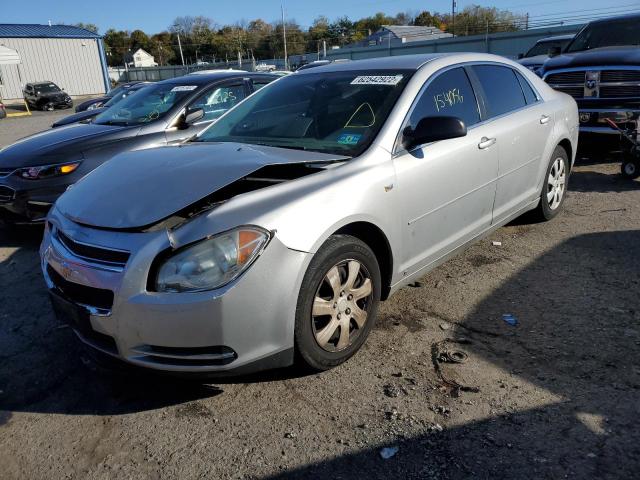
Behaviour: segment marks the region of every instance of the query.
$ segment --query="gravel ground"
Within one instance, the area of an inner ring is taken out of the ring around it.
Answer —
[[[58,324],[52,314],[38,267],[37,250],[41,230],[0,231],[0,462],[2,479],[45,478],[109,479],[284,478],[601,478],[636,478],[640,463],[640,347],[640,183],[621,179],[617,165],[594,158],[575,167],[564,213],[549,224],[530,224],[524,219],[509,225],[401,291],[382,305],[377,325],[363,350],[345,365],[323,374],[305,375],[292,369],[210,385],[189,384],[167,379],[106,375],[90,361],[70,330]],[[38,129],[35,118],[0,121],[0,145]],[[515,327],[504,322],[503,314],[513,314],[517,320]],[[439,361],[448,358],[467,360],[462,363]]]

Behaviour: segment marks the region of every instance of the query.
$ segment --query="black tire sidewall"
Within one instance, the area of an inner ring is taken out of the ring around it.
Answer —
[[[570,173],[570,168],[568,156],[564,148],[557,146],[554,150],[546,169],[540,196],[540,204],[539,208],[541,216],[546,220],[550,220],[559,214],[562,209],[568,193],[568,184]],[[547,197],[547,180],[553,164],[557,158],[562,158],[565,165],[565,189],[559,206],[553,210],[549,207],[549,203]]]
[[[332,368],[344,362],[354,355],[364,343],[374,325],[381,293],[381,278],[379,266],[374,254],[366,244],[357,238],[349,235],[332,235],[323,245],[314,256],[309,265],[303,279],[298,298],[295,321],[295,344],[297,356],[312,369],[320,371]],[[329,352],[321,348],[317,343],[313,332],[311,312],[317,288],[329,269],[341,261],[348,259],[355,259],[365,266],[369,273],[373,288],[373,293],[371,303],[368,308],[368,317],[364,328],[354,343],[342,351],[336,352]]]

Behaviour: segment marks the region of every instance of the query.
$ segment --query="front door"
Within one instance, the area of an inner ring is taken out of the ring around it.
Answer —
[[[498,166],[498,159],[494,128],[489,125],[479,125],[480,117],[478,102],[465,69],[458,67],[439,74],[428,82],[413,107],[406,126],[414,127],[419,120],[427,116],[451,116],[461,118],[467,126],[468,133],[466,137],[436,142],[421,146],[410,151],[399,152],[394,159],[397,178],[397,187],[401,192],[403,222],[406,228],[405,245],[401,268],[407,276],[436,261],[458,246],[466,242],[490,226]]]

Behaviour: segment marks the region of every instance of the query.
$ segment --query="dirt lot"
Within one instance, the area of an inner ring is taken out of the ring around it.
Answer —
[[[52,314],[36,259],[40,230],[0,231],[0,462],[2,479],[47,478],[105,479],[285,478],[638,478],[640,458],[640,183],[621,179],[617,166],[594,158],[575,167],[564,214],[548,224],[514,223],[424,277],[420,283],[401,291],[382,306],[378,323],[363,351],[341,368],[307,377],[292,369],[204,386],[164,379],[105,376],[90,362],[69,329],[58,324]],[[53,114],[38,124],[35,119],[0,121],[0,145],[49,124]],[[445,351],[467,353],[467,363],[438,362]],[[400,448],[390,460],[379,455],[383,447]],[[501,317],[508,312],[518,318],[517,326],[509,326]]]

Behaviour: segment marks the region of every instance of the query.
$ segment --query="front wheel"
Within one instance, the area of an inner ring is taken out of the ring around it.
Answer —
[[[377,259],[369,247],[359,239],[348,235],[334,235],[328,239],[312,259],[303,280],[296,308],[295,333],[296,351],[303,361],[313,369],[322,371],[332,368],[344,362],[356,353],[366,340],[374,324],[381,293],[381,277]]]
[[[569,161],[567,153],[563,147],[557,146],[554,151],[549,162],[540,195],[540,201],[535,214],[538,219],[544,221],[550,220],[556,216],[561,210],[566,197],[566,191],[569,174]]]

